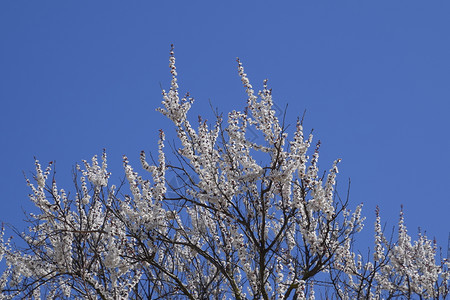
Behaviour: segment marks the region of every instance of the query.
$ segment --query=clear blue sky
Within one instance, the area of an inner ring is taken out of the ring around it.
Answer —
[[[169,85],[168,55],[171,43],[175,44],[181,92],[189,92],[197,100],[191,113],[194,121],[198,114],[210,115],[208,99],[223,112],[244,108],[245,94],[237,74],[235,58],[240,57],[255,88],[260,88],[263,79],[268,78],[277,104],[282,109],[289,103],[287,117],[291,124],[307,109],[305,123],[307,130],[314,128],[316,138],[322,141],[320,169],[328,169],[335,158],[341,158],[339,182],[344,195],[348,177],[352,179],[351,206],[365,202],[366,228],[361,235],[372,241],[374,212],[377,203],[389,228],[396,223],[401,204],[405,205],[406,223],[413,237],[419,226],[446,248],[450,222],[450,137],[450,1],[166,1],[24,1],[2,0],[0,4],[0,113],[1,201],[0,220],[21,226],[22,208],[29,210],[28,190],[23,175],[33,171],[34,155],[42,162],[56,161],[57,177],[61,187],[69,189],[72,166],[83,159],[89,159],[106,147],[115,183],[123,176],[121,155],[126,153],[137,168],[140,149],[155,152],[158,129],[162,128],[169,136],[173,136],[173,128],[155,109],[161,103],[160,84],[166,89]]]

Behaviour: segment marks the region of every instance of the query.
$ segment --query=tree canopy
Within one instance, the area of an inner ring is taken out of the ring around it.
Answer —
[[[328,172],[319,172],[318,163],[320,142],[314,144],[312,134],[304,136],[302,119],[298,119],[292,137],[288,138],[285,120],[279,120],[274,111],[271,91],[265,80],[261,91],[255,92],[239,59],[238,72],[247,95],[247,105],[244,111],[231,111],[225,118],[218,113],[212,125],[200,117],[196,129],[189,120],[188,112],[194,101],[189,95],[180,97],[173,48],[169,64],[172,77],[169,91],[162,90],[163,102],[158,111],[174,123],[178,139],[173,149],[173,160],[166,157],[164,131],[160,132],[157,157],[148,160],[145,151],[140,154],[142,171],[136,171],[124,155],[125,181],[116,185],[110,183],[110,174],[107,169],[106,151],[77,167],[73,177],[74,186],[64,190],[57,185],[51,163],[44,169],[36,159],[34,177],[26,180],[31,192],[29,196],[38,211],[28,215],[29,229],[18,233],[27,246],[20,247],[2,235],[0,255],[6,266],[0,278],[1,299],[15,298],[150,299],[375,299],[403,298],[444,299],[449,294],[449,263],[443,259],[436,262],[437,244],[420,233],[414,242],[408,234],[401,211],[395,239],[385,235],[378,209],[374,232],[374,246],[366,257],[354,249],[353,244],[363,226],[362,204],[351,210],[348,199],[342,199],[335,190],[339,159],[333,163]],[[257,131],[265,139],[260,142],[248,139],[249,130]]]

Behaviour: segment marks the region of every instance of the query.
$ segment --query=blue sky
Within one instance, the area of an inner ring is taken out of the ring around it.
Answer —
[[[5,0],[0,2],[0,128],[2,167],[0,220],[22,226],[23,210],[31,210],[23,173],[31,175],[35,155],[41,162],[56,161],[57,177],[60,187],[70,188],[72,166],[83,159],[89,159],[106,147],[113,181],[118,182],[123,175],[121,154],[126,154],[137,168],[140,150],[155,152],[159,128],[173,137],[173,127],[155,110],[161,103],[160,85],[167,89],[170,82],[168,55],[171,42],[175,46],[181,93],[189,91],[196,101],[190,115],[195,121],[198,114],[211,116],[208,101],[224,113],[245,107],[245,93],[237,74],[236,57],[240,57],[254,87],[260,89],[263,79],[268,78],[277,106],[283,109],[288,103],[287,120],[293,125],[306,108],[305,128],[314,130],[316,139],[322,142],[320,168],[329,169],[334,158],[342,158],[339,177],[340,192],[344,195],[348,178],[352,179],[351,208],[364,201],[364,213],[367,219],[362,239],[372,240],[375,205],[380,205],[382,217],[389,228],[397,223],[401,203],[404,207],[408,230],[414,237],[419,226],[446,248],[450,222],[450,197],[448,192],[450,177],[450,103],[450,1],[139,1],[19,1]]]

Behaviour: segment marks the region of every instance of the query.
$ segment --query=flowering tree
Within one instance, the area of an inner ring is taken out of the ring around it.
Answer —
[[[164,150],[164,134],[161,130],[158,146],[158,157],[149,163],[144,152],[139,156],[146,175],[139,175],[124,156],[125,182],[118,186],[110,184],[105,151],[100,162],[95,155],[91,162],[83,161],[83,166],[78,166],[74,177],[75,193],[71,194],[57,186],[50,164],[45,170],[37,160],[35,177],[26,181],[31,190],[30,199],[37,208],[37,213],[29,215],[30,230],[19,234],[27,246],[21,249],[1,235],[0,256],[6,267],[0,279],[1,298],[13,298],[152,299],[313,299],[319,293],[328,298],[345,299],[375,299],[399,297],[440,299],[447,297],[449,277],[448,262],[435,263],[436,245],[421,234],[414,244],[408,235],[401,215],[398,227],[398,239],[395,243],[384,236],[378,211],[375,227],[375,245],[371,255],[364,259],[352,249],[355,234],[362,229],[361,204],[350,212],[347,200],[342,200],[334,190],[339,160],[335,161],[328,173],[321,175],[318,170],[319,142],[310,154],[312,135],[304,138],[302,121],[298,120],[291,140],[287,138],[286,126],[274,114],[271,92],[265,80],[262,91],[255,93],[238,59],[238,71],[248,97],[245,112],[232,111],[225,122],[219,114],[212,129],[200,117],[196,130],[186,117],[194,99],[179,96],[173,49],[169,60],[172,77],[170,91],[162,91],[164,107],[157,109],[174,123],[179,141],[172,163],[167,159]],[[246,134],[250,129],[260,132],[265,140],[261,143],[247,140]],[[181,184],[173,186],[168,179],[174,175]],[[125,187],[129,188],[128,195],[120,196]]]

